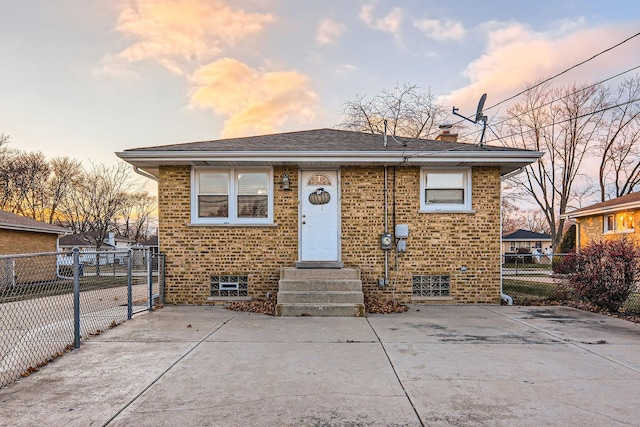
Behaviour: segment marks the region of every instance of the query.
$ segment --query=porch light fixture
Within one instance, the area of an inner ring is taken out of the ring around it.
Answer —
[[[282,190],[290,190],[290,179],[288,174],[286,173],[285,172],[282,176],[282,180],[281,182],[282,186]]]

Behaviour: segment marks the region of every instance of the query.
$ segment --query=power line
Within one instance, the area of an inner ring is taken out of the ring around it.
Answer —
[[[485,110],[489,110],[508,101],[548,82],[566,73],[571,70],[576,68],[592,60],[601,55],[614,49],[627,42],[640,35],[640,32],[637,33],[618,43],[617,44],[606,49],[579,63],[572,66],[559,73],[540,82],[535,85],[524,90],[510,97],[491,106],[486,108]]]
[[[570,121],[575,120],[586,117],[629,104],[639,102],[640,98],[636,98],[622,103],[610,106],[591,112],[580,115],[573,117],[557,122],[542,126],[538,128],[514,133],[501,137],[503,138],[498,137],[496,133],[492,129],[492,131],[497,137],[486,142],[491,142],[503,139],[504,138],[510,138],[515,136],[522,135],[538,130],[565,123]]]
[[[561,72],[554,75],[540,82],[533,86],[528,88],[485,109],[485,111],[496,107],[525,93],[562,75],[594,59],[599,56],[612,50],[640,35],[640,32],[637,33],[618,43],[594,55],[589,58],[566,69]],[[456,125],[462,122],[461,120],[452,125]],[[474,116],[473,115],[468,117],[470,118]]]
[[[612,76],[597,82],[585,87],[579,89],[571,93],[550,101],[544,104],[523,112],[519,114],[502,120],[497,123],[493,124],[495,127],[514,118],[517,118],[534,111],[547,106],[557,101],[564,99],[581,92],[621,76],[625,74],[640,68],[640,64],[631,68]],[[480,130],[475,130],[461,136],[460,138],[465,138],[473,134],[480,132]]]

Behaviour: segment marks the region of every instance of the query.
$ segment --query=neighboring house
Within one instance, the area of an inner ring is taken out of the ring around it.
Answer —
[[[69,232],[64,228],[60,227],[4,211],[0,211],[0,255],[54,252],[58,250],[58,238]],[[23,258],[17,257],[12,259],[6,258],[0,259],[0,286],[10,284],[48,280],[55,277],[56,271],[56,257],[40,257]]]
[[[122,264],[126,258],[125,252],[129,250],[133,245],[133,241],[127,238],[116,236],[114,232],[110,232],[107,238],[101,243],[99,248],[97,248],[97,239],[95,235],[91,233],[70,234],[61,238],[59,244],[60,250],[64,250],[69,251],[76,247],[82,252],[86,252],[107,251],[111,252],[115,251],[120,253],[111,254],[100,258],[101,264],[110,264],[117,263]],[[85,263],[95,264],[96,260],[95,254],[83,254],[80,259]]]
[[[640,224],[640,192],[630,194],[582,208],[565,214],[566,219],[575,221],[577,226],[576,239],[576,247],[583,247],[593,241],[601,241],[625,236],[640,243],[640,230],[633,226]]]
[[[53,252],[58,250],[58,238],[68,233],[67,229],[4,211],[0,211],[0,254],[10,254],[33,253]]]
[[[550,235],[531,231],[530,230],[518,229],[518,230],[504,234],[502,237],[502,255],[509,253],[516,253],[520,250],[528,253],[532,253],[537,249],[542,252],[545,252],[552,247],[552,240]]]
[[[166,255],[166,303],[196,304],[247,297],[262,297],[278,293],[279,306],[286,295],[283,290],[296,277],[307,277],[311,287],[321,288],[342,270],[356,272],[346,283],[360,278],[364,294],[391,299],[445,303],[499,303],[501,298],[500,215],[501,178],[537,160],[543,153],[503,147],[480,146],[440,140],[396,139],[372,134],[328,129],[130,149],[116,155],[158,181],[160,251]]]
[[[136,244],[136,247],[139,247],[150,251],[153,253],[159,253],[158,236],[156,235],[152,236],[148,239],[140,242]]]

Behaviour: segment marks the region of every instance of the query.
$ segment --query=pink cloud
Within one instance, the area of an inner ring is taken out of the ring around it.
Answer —
[[[470,84],[438,99],[443,105],[461,107],[460,112],[466,115],[474,112],[480,96],[484,93],[488,94],[486,108],[525,89],[525,83],[534,83],[558,73],[625,39],[635,31],[630,27],[603,27],[587,29],[575,29],[569,34],[556,35],[536,32],[519,23],[498,26],[493,22],[488,33],[485,52],[467,66],[465,72]],[[553,81],[556,86],[572,82],[583,83],[601,80],[635,65],[636,53],[640,47],[640,40],[634,40],[569,72]],[[496,114],[499,110],[493,109],[489,114]],[[500,105],[500,111],[504,111],[505,105]]]
[[[120,13],[117,30],[134,38],[134,42],[116,56],[128,62],[133,62],[148,59],[156,60],[172,72],[180,74],[183,68],[179,61],[201,60],[214,57],[222,52],[225,47],[232,46],[244,37],[262,30],[265,24],[273,21],[274,17],[268,14],[249,13],[239,9],[233,9],[220,0],[132,0],[119,2]]]
[[[191,105],[201,108],[210,108],[216,113],[227,117],[221,136],[228,137],[272,133],[277,131],[279,127],[288,122],[308,122],[315,117],[315,106],[318,96],[309,88],[309,81],[307,77],[294,71],[281,72],[256,70],[241,62],[230,58],[224,58],[199,68],[191,78],[192,86]]]

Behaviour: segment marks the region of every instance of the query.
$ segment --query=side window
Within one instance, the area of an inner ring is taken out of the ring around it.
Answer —
[[[421,172],[421,194],[420,198],[422,211],[450,211],[454,210],[459,211],[471,210],[471,173],[470,169],[453,169],[449,170],[429,169],[423,169]]]
[[[604,228],[603,232],[618,232],[622,233],[634,231],[633,212],[623,212],[621,213],[604,215],[603,222]]]

